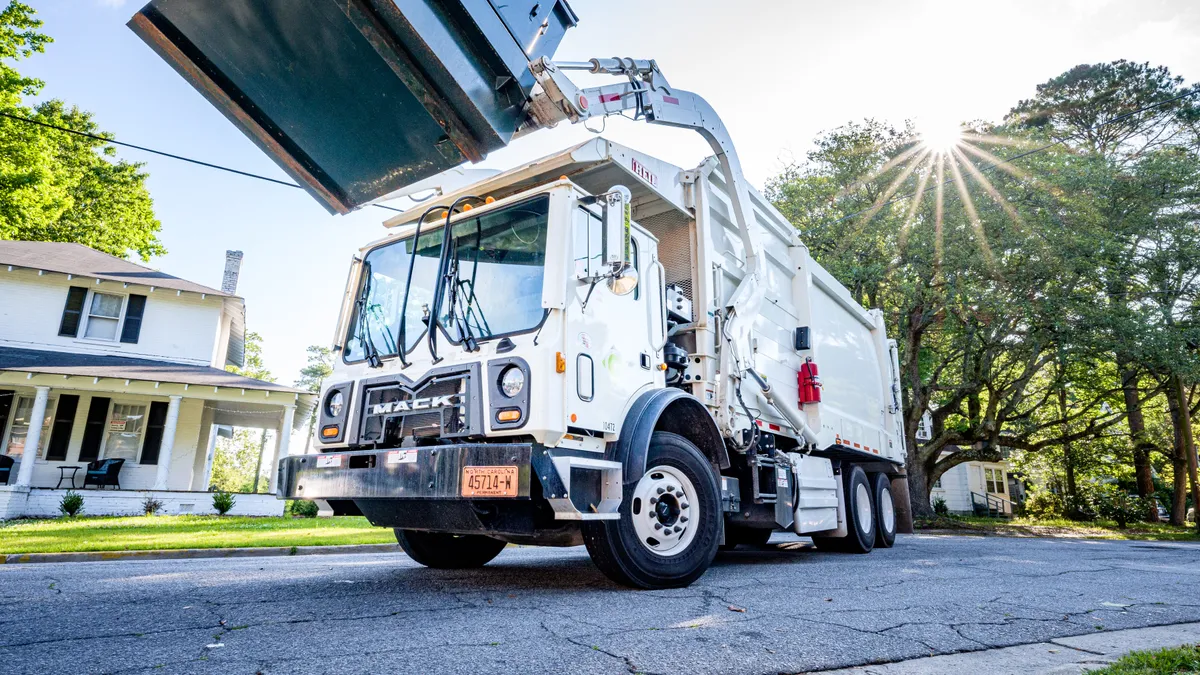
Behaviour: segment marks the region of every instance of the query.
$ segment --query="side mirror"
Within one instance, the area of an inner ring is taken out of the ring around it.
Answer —
[[[623,267],[629,262],[632,215],[632,193],[624,186],[616,185],[609,189],[604,197],[604,262],[613,266],[615,272],[619,266]]]
[[[636,288],[638,281],[638,273],[630,263],[631,255],[632,193],[625,186],[617,185],[610,188],[604,196],[604,240],[605,244],[604,261],[611,266],[612,271],[608,277],[607,285],[614,294],[621,296],[629,294]]]
[[[619,296],[623,296],[633,292],[637,285],[639,280],[637,271],[630,263],[625,263],[618,269],[614,269],[614,273],[608,278],[607,284],[611,292]]]

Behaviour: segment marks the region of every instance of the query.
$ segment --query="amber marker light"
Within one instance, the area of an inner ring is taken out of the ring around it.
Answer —
[[[564,354],[561,352],[556,352],[555,363],[556,373],[566,373],[566,362]]]
[[[485,204],[491,204],[495,202],[497,200],[492,196],[487,196],[484,201],[485,201]]]
[[[330,438],[335,437],[339,434],[340,428],[336,425],[332,425],[322,428],[321,433],[323,438]]]
[[[497,413],[497,421],[502,422],[514,422],[519,420],[521,414],[519,410],[511,409],[509,410],[503,410]]]

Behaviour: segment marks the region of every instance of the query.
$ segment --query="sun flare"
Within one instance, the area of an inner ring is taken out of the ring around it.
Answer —
[[[959,145],[963,138],[961,124],[950,120],[923,120],[917,125],[917,130],[922,143],[927,148],[937,154],[947,153]]]

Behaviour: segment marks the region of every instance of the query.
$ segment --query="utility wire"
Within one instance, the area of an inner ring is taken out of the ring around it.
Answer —
[[[935,183],[922,190],[895,197],[877,206],[873,206],[831,221],[831,225],[874,211],[878,211],[889,205],[902,202],[917,196],[936,190],[937,187],[951,185],[953,178],[947,178],[940,184]],[[1195,89],[1189,92],[1152,104],[1118,116],[1099,124],[1094,128],[1100,128],[1121,121],[1150,110],[1187,98],[1200,94],[1200,89]],[[1059,140],[1025,151],[1004,159],[1004,163],[1009,163],[1046,150],[1061,144],[1078,136],[1080,134],[1073,134]],[[977,169],[982,173],[991,171],[999,167],[999,163],[993,162],[987,166]]]
[[[301,185],[286,181],[229,167],[211,163],[114,139],[53,124],[38,120],[0,111],[0,117],[11,119],[110,144],[133,149],[209,168],[292,188],[303,189]],[[403,212],[403,210],[379,204],[373,204],[374,207],[396,212]]]

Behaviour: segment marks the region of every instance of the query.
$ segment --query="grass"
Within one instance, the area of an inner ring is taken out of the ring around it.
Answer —
[[[34,553],[110,551],[197,548],[258,547],[395,543],[394,533],[389,529],[372,527],[363,517],[309,518],[180,515],[174,516],[85,517],[0,522],[0,553]]]
[[[1184,646],[1153,651],[1133,652],[1124,656],[1111,665],[1101,669],[1089,671],[1093,675],[1171,675],[1179,673],[1200,673],[1200,645],[1188,645]]]
[[[1064,519],[1036,519],[1022,517],[1007,519],[971,516],[942,516],[929,519],[920,519],[915,524],[918,531],[958,532],[964,534],[992,534],[1006,536],[1045,537],[1071,537],[1105,539],[1149,540],[1162,541],[1200,541],[1200,537],[1194,525],[1183,527],[1162,523],[1131,523],[1124,529],[1118,528],[1115,522],[1101,520],[1089,522],[1081,522]]]

